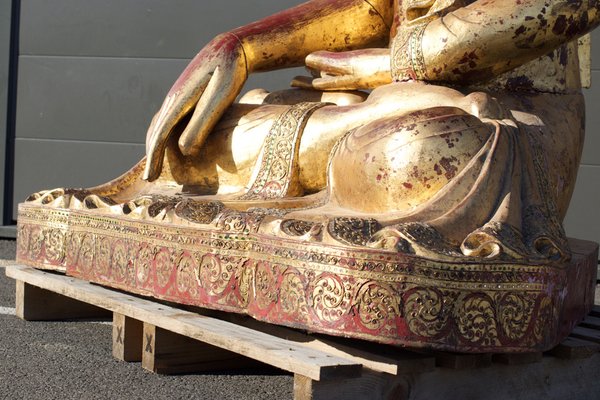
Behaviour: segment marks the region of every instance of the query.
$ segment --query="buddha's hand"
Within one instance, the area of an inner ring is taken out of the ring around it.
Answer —
[[[309,54],[305,61],[307,69],[311,72],[313,77],[295,77],[291,84],[295,87],[323,90],[348,90],[371,89],[393,82],[390,70],[390,56],[389,49],[364,49],[355,51],[339,52],[320,51]]]
[[[248,74],[243,48],[235,35],[226,33],[218,36],[199,52],[183,72],[170,90],[158,112],[153,119],[146,135],[146,165],[143,178],[152,182],[160,176],[167,141],[174,132],[181,132],[178,141],[179,148],[183,155],[196,155],[209,133],[239,93],[246,80]]]

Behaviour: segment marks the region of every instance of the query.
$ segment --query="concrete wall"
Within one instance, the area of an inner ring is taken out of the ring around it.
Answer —
[[[16,127],[13,206],[33,192],[45,188],[68,186],[83,187],[102,183],[120,174],[142,157],[145,129],[169,87],[194,54],[216,34],[301,2],[303,0],[222,0],[218,2],[190,0],[165,1],[161,0],[21,0],[19,68]],[[586,93],[588,116],[587,138],[576,190],[565,224],[568,235],[600,242],[600,89],[600,30],[593,33],[593,86]],[[283,88],[298,71],[283,71],[267,77],[259,75],[251,78],[247,87]],[[6,22],[11,2],[0,3],[0,54],[7,54],[8,31]],[[0,129],[3,129],[7,62],[0,56]],[[0,174],[4,162],[0,159]]]
[[[564,223],[566,231],[569,236],[600,242],[600,29],[596,29],[592,34],[592,87],[584,91],[586,99],[586,139],[576,187],[567,216]]]
[[[302,2],[298,0],[271,1],[267,0],[223,0],[218,2],[190,0],[165,1],[161,0],[22,0],[20,18],[20,40],[15,152],[15,183],[13,213],[16,217],[16,204],[32,193],[45,188],[64,187],[87,187],[105,182],[123,173],[143,156],[145,132],[151,118],[158,109],[168,89],[198,50],[217,34]],[[284,87],[295,73],[287,71],[268,76],[260,74],[252,77],[247,87]]]
[[[3,179],[5,174],[5,158],[6,154],[8,105],[10,53],[11,33],[11,21],[12,5],[10,1],[2,1],[0,4],[0,194],[5,194],[5,179]],[[4,210],[4,196],[0,195],[0,210]],[[0,225],[4,224],[4,220],[2,211],[0,211]]]

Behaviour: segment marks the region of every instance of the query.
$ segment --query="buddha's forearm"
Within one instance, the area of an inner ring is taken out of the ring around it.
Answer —
[[[517,6],[513,0],[479,0],[466,7],[459,9],[419,26],[417,21],[413,21],[415,28],[411,31],[409,41],[413,47],[403,55],[409,55],[410,63],[403,64],[406,70],[411,69],[417,79],[432,81],[463,82],[471,82],[491,78],[550,52],[557,47],[590,31],[600,23],[599,5],[596,0],[572,1],[560,1],[520,0]],[[402,80],[402,51],[395,51],[394,60],[397,67],[397,74]]]
[[[392,13],[384,6],[390,2],[386,0],[313,0],[259,21],[231,31],[241,42],[246,56],[248,71],[255,72],[302,65],[305,57],[312,52],[320,50],[342,51],[367,47],[386,46],[388,39]]]

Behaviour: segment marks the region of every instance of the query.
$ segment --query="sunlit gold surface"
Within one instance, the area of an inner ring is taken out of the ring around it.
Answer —
[[[148,293],[134,281],[125,284],[95,270],[114,258],[125,272],[137,254],[169,278],[170,268],[181,270],[197,264],[196,279],[212,279],[217,268],[227,264],[218,294],[213,281],[207,298],[226,292],[230,278],[244,286],[247,279],[276,280],[288,292],[306,285],[302,306],[317,313],[316,326],[329,333],[329,318],[347,316],[353,306],[363,312],[361,329],[389,329],[376,323],[383,309],[420,331],[391,342],[411,345],[436,335],[449,317],[445,314],[426,315],[431,325],[414,325],[398,310],[399,302],[446,302],[461,297],[460,307],[479,312],[488,348],[503,347],[522,350],[545,340],[530,322],[541,317],[547,329],[555,329],[559,319],[549,306],[558,294],[529,298],[527,283],[516,272],[543,266],[539,279],[553,279],[568,266],[571,253],[561,224],[573,190],[583,143],[584,113],[577,39],[599,24],[598,3],[530,0],[427,1],[351,0],[315,0],[221,35],[201,50],[175,83],[149,127],[146,140],[147,158],[117,180],[86,190],[59,189],[34,193],[20,211],[21,258],[42,267],[68,270],[74,274],[122,288]],[[271,93],[257,89],[236,100],[249,73],[304,64],[312,76],[293,78],[292,89]],[[528,310],[502,337],[521,332],[523,339],[498,340],[501,304]],[[455,337],[471,338],[473,321],[456,311],[454,323],[458,331],[433,341],[438,348],[452,349]],[[401,261],[384,274],[370,276],[369,268],[392,256],[411,258],[400,268]],[[195,252],[183,267],[176,263],[197,239],[196,233],[217,247]],[[489,274],[498,272],[516,290],[488,293]],[[409,288],[396,279],[412,280],[412,264],[421,266],[427,285]],[[329,290],[380,304],[376,308],[350,304],[344,295],[318,300]],[[159,226],[168,227],[168,239],[142,239]],[[253,293],[260,307],[287,302]],[[482,267],[482,279],[475,285],[468,276],[474,264]],[[59,224],[43,221],[44,210],[58,210]],[[317,269],[339,251],[342,255],[326,270]],[[328,309],[310,309],[320,301],[336,303]],[[353,268],[355,256],[366,260],[362,271]],[[88,240],[85,231],[89,226],[97,230]],[[442,279],[447,291],[436,291]]]

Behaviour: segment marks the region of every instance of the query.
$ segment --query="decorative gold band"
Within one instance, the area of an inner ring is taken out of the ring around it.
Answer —
[[[316,110],[329,103],[318,103],[304,102],[292,106],[275,121],[267,136],[253,174],[253,178],[246,193],[239,198],[240,200],[271,199],[298,195],[303,193],[299,182],[298,173],[298,159],[300,142],[303,130],[311,114]]]
[[[420,80],[427,80],[425,62],[422,47],[422,42],[426,27],[430,21],[427,20],[422,23],[413,26],[400,28],[392,43],[391,58],[391,66],[393,79],[397,81]]]

